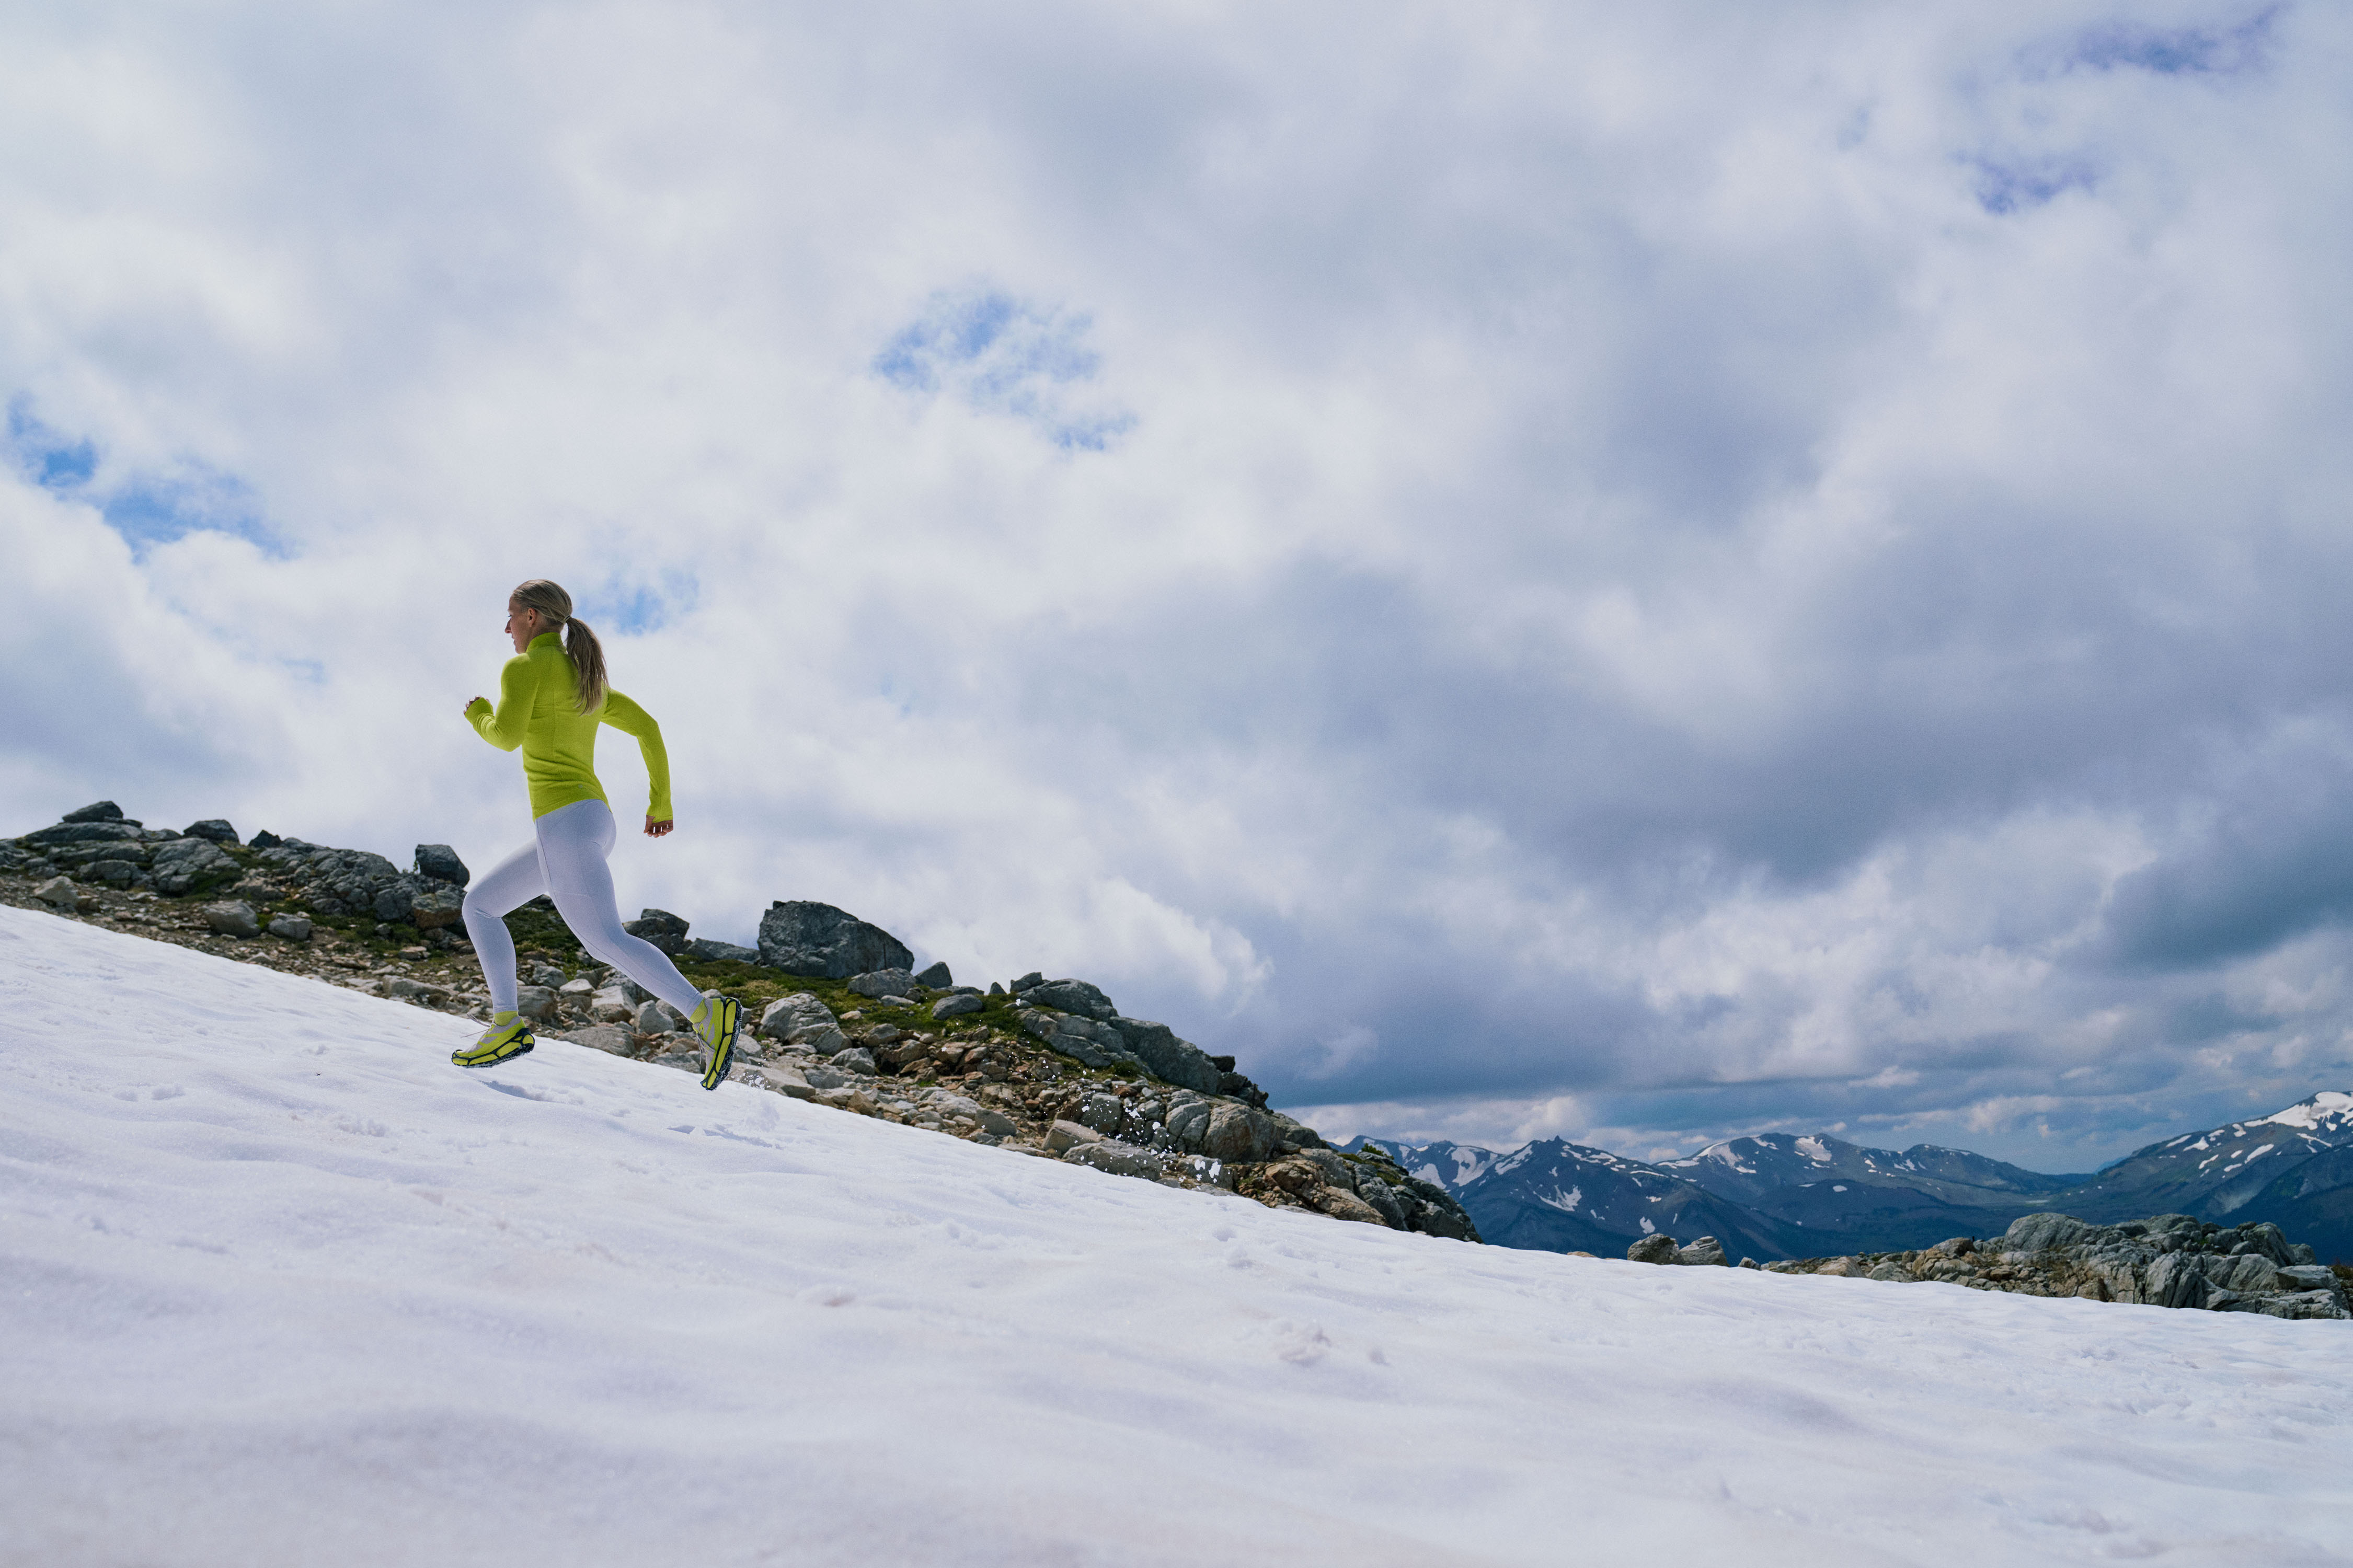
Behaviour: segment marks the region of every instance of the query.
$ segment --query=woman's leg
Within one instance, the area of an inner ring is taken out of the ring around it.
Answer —
[[[659,949],[622,930],[607,858],[617,831],[608,806],[592,799],[565,806],[537,819],[540,861],[545,871],[547,889],[565,922],[591,955],[617,968],[646,990],[687,1016],[702,1005],[703,997]]]
[[[547,890],[536,840],[507,857],[469,886],[463,903],[463,920],[490,990],[494,1012],[512,1013],[517,1007],[518,978],[514,946],[503,921],[504,915]]]

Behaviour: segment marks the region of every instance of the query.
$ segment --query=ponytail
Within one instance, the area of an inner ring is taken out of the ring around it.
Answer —
[[[565,647],[574,665],[576,678],[579,710],[585,714],[596,712],[605,702],[608,686],[606,664],[599,640],[586,623],[575,618],[569,620],[565,630]]]
[[[566,591],[551,581],[534,579],[522,584],[510,597],[517,606],[537,610],[543,619],[561,628],[563,647],[575,672],[577,707],[583,714],[596,712],[604,703],[609,688],[602,646],[590,627],[572,616],[572,599]]]

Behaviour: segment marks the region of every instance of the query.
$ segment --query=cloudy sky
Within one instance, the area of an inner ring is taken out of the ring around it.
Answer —
[[[155,824],[207,816],[395,855],[446,839],[479,867],[529,836],[520,773],[458,717],[498,676],[505,591],[533,574],[565,582],[670,743],[681,831],[617,852],[622,897],[744,941],[772,899],[820,898],[887,925],[967,980],[1077,973],[1248,1069],[1324,1130],[1504,1143],[1556,1134],[1648,1157],[1767,1128],[1968,1145],[2048,1170],[2085,1170],[2153,1138],[2353,1084],[2353,625],[2350,15],[2316,4],[1310,5],[212,4],[0,5],[1,829],[22,832],[100,795]],[[599,763],[626,822],[643,802],[635,748],[614,735]]]

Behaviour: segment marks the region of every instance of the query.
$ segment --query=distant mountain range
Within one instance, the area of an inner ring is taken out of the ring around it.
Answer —
[[[1921,1144],[1900,1152],[1861,1146],[1825,1135],[1763,1134],[1718,1142],[1687,1158],[1652,1164],[1552,1138],[1505,1153],[1447,1142],[1419,1145],[1361,1137],[1346,1147],[1377,1146],[1410,1173],[1444,1188],[1463,1205],[1488,1242],[1525,1248],[1618,1255],[1640,1237],[1662,1231],[1685,1240],[1714,1234],[1730,1254],[1761,1260],[1920,1248],[1951,1237],[1996,1235],[2021,1214],[2053,1210],[2101,1224],[2170,1212],[2228,1224],[2267,1219],[2327,1259],[2353,1260],[2353,1093],[2326,1090],[2274,1114],[2153,1143],[2093,1174],[2043,1174],[1967,1151]]]

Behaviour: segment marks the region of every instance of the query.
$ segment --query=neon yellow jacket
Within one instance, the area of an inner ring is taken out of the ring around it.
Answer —
[[[599,724],[608,724],[637,738],[650,783],[649,816],[658,821],[672,818],[667,756],[658,724],[637,703],[609,688],[605,703],[592,714],[578,711],[576,675],[556,633],[543,633],[503,667],[497,706],[479,698],[467,707],[466,716],[484,740],[502,750],[522,749],[533,819],[585,799],[607,800],[593,769],[595,743]]]

